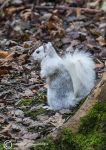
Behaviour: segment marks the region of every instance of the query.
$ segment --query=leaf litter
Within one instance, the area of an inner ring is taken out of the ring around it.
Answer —
[[[47,99],[46,92],[47,86],[44,79],[43,81],[40,76],[40,67],[38,63],[33,64],[30,57],[34,50],[38,47],[44,42],[51,41],[56,48],[59,54],[62,55],[67,52],[73,52],[77,48],[81,50],[89,51],[94,57],[95,62],[96,66],[97,79],[100,80],[102,74],[106,69],[106,23],[105,0],[100,6],[100,1],[97,1],[88,3],[85,1],[76,1],[76,4],[73,0],[71,1],[54,1],[47,0],[46,2],[42,0],[37,2],[28,0],[24,1],[25,0],[1,0],[0,3],[0,70],[0,144],[7,140],[11,140],[14,144],[15,149],[30,149],[37,140],[45,136],[59,127],[72,115],[73,115],[76,110],[74,108],[72,111],[68,110],[62,110],[57,112],[43,109],[43,106],[47,105]],[[73,8],[77,5],[80,8]],[[92,7],[95,9],[90,9]]]

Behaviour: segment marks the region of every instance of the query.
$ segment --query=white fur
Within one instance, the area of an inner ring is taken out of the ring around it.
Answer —
[[[67,54],[69,55],[66,55],[63,59],[65,67],[66,67],[70,74],[73,82],[74,89],[74,93],[77,97],[77,95],[81,97],[83,97],[87,95],[91,90],[94,86],[95,82],[95,74],[94,67],[95,69],[95,64],[92,58],[89,53],[82,51],[75,51],[73,55]]]
[[[49,42],[45,45],[41,46],[35,50],[35,51],[32,55],[33,59],[41,62],[41,76],[42,78],[46,78],[48,86],[47,95],[48,100],[48,104],[50,107],[50,109],[57,110],[65,108],[73,107],[84,97],[89,93],[94,86],[95,80],[95,74],[94,67],[95,65],[92,59],[88,53],[76,51],[73,55],[69,54],[65,56],[64,57],[63,59],[59,57],[55,50],[50,42]]]

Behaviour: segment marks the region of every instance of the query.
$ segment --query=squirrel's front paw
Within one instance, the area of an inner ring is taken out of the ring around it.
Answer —
[[[45,78],[46,76],[45,72],[44,72],[42,69],[40,73],[41,77],[41,78]]]
[[[49,110],[54,110],[49,106],[43,106],[44,109]]]

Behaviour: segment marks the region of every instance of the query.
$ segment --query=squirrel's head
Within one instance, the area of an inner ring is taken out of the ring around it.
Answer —
[[[32,59],[36,61],[42,61],[44,57],[45,58],[47,56],[52,57],[54,53],[55,54],[56,53],[54,48],[53,47],[51,42],[46,43],[48,44],[44,44],[35,50],[32,54]]]

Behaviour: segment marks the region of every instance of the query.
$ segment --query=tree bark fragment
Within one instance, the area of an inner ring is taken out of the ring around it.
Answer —
[[[70,10],[75,11],[79,8],[65,6],[54,6],[56,7],[52,6],[41,6],[37,5],[36,4],[35,9],[44,9],[45,10],[52,9],[65,10]],[[106,11],[105,11],[101,9],[102,10],[96,9],[84,8],[80,8],[81,12],[81,14],[87,13],[92,14],[100,13],[101,14],[106,14]]]

